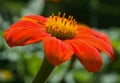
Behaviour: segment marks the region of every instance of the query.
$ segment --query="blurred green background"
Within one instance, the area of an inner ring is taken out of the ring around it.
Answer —
[[[105,33],[110,38],[115,54],[115,59],[113,63],[110,63],[110,62],[107,56],[103,53],[101,53],[101,54],[103,58],[103,65],[99,72],[95,73],[91,73],[86,71],[82,65],[81,65],[77,59],[72,66],[70,60],[65,63],[57,67],[56,68],[50,78],[49,78],[47,83],[120,83],[120,20],[120,0],[0,0],[0,83],[30,83],[32,79],[36,73],[40,65],[43,58],[44,54],[43,55],[42,43],[32,44],[27,46],[10,48],[6,43],[2,36],[3,31],[9,27],[9,26],[15,22],[21,17],[25,15],[34,14],[42,15],[47,17],[53,13],[57,14],[60,10],[61,13],[66,13],[66,16],[71,15],[80,23],[86,24],[92,27],[93,28]]]

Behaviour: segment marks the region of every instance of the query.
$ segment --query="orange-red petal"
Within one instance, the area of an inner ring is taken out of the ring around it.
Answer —
[[[41,26],[40,29],[41,27],[44,31],[46,27],[45,28],[45,24],[47,20],[48,19],[42,16],[36,15],[26,15],[28,16],[24,16],[19,20],[23,20],[33,22]]]
[[[33,43],[40,42],[42,40],[43,40],[44,37],[48,36],[48,34],[40,28],[43,26],[40,26],[33,22],[22,20],[20,21],[19,21],[15,23],[6,30],[3,35],[4,35],[5,38],[7,42],[10,47],[16,46],[20,46]]]
[[[102,38],[97,37],[93,35],[84,34],[80,34],[82,35],[79,35],[79,39],[87,43],[92,46],[93,46],[101,51],[105,52],[109,57],[111,60],[112,62],[114,58],[114,53],[112,48],[110,44],[102,39]]]
[[[53,65],[55,65],[55,66],[60,64],[64,62],[70,58],[73,53],[73,51],[62,41],[54,37],[46,37],[43,42],[44,46],[44,51],[46,59]]]
[[[102,64],[102,60],[100,55],[97,49],[87,43],[86,43],[83,41],[74,39],[70,41],[69,40],[65,42],[68,42],[73,49],[80,62],[81,62],[86,69],[87,71],[91,72],[95,72],[99,70],[101,68]]]
[[[102,39],[106,42],[110,44],[110,42],[106,35],[100,32],[93,30],[88,27],[79,26],[78,31],[78,35],[86,34],[95,36]]]

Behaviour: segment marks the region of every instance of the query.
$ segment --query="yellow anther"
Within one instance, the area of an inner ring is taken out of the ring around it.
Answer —
[[[55,16],[53,12],[52,14],[48,19],[46,23],[46,32],[57,38],[62,40],[69,39],[73,38],[75,35],[77,31],[78,27],[77,22],[76,23],[75,19],[73,19],[73,16],[69,16],[68,19],[66,18],[65,17],[66,14],[64,13],[62,17],[59,15],[61,14],[59,11],[58,16]]]
[[[63,13],[63,18],[65,18],[66,14],[67,13]]]
[[[54,13],[52,13],[52,18],[54,15]]]
[[[58,12],[58,16],[60,17],[61,12]]]

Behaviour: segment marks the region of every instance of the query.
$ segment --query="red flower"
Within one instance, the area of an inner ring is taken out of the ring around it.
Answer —
[[[65,14],[61,17],[59,12],[58,16],[54,16],[53,13],[50,17],[46,18],[42,16],[34,15],[23,16],[20,20],[12,25],[4,32],[4,36],[6,40],[6,41],[10,47],[17,46],[21,46],[33,43],[35,43],[43,41],[43,44],[45,56],[48,61],[53,65],[58,65],[64,62],[70,58],[74,54],[84,66],[87,70],[91,72],[95,72],[99,70],[102,64],[102,60],[100,54],[101,51],[105,52],[112,62],[114,58],[113,51],[108,38],[103,34],[99,32],[92,30],[85,26],[77,24],[77,22],[72,18],[74,17],[70,16],[67,18],[69,19],[65,18]]]

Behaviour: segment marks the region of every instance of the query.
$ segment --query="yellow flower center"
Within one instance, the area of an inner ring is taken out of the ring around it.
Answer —
[[[78,26],[77,25],[77,21],[76,23],[75,18],[74,20],[72,16],[67,17],[69,18],[67,20],[65,17],[65,12],[61,18],[60,13],[58,13],[58,16],[54,16],[54,14],[53,14],[47,19],[46,26],[46,32],[57,38],[62,40],[74,38],[74,37],[77,32]]]

